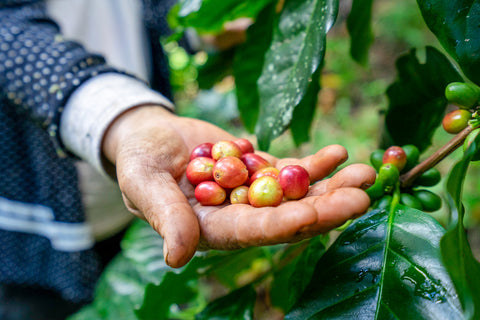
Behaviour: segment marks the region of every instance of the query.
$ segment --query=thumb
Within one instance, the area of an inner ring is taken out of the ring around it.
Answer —
[[[164,239],[164,254],[165,262],[170,266],[175,268],[183,266],[192,258],[196,251],[199,240],[200,230],[197,218],[191,206],[175,180],[168,172],[164,171],[158,172],[149,172],[148,177],[129,179],[120,183],[126,205],[130,211],[140,217],[144,218]]]

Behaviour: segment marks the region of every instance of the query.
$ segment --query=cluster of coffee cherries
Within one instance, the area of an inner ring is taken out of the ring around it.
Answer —
[[[445,90],[445,96],[447,101],[458,108],[446,114],[442,121],[442,125],[445,131],[452,134],[456,134],[466,128],[470,121],[471,121],[478,117],[477,113],[475,112],[480,100],[480,88],[473,84],[461,82],[453,82],[448,84]]]
[[[418,162],[420,153],[416,146],[410,144],[402,146],[391,146],[385,150],[379,149],[371,153],[370,160],[371,164],[377,171],[377,177],[375,182],[371,187],[366,190],[371,199],[373,208],[383,209],[390,205],[393,199],[392,195],[396,184],[400,184],[399,180],[400,174],[406,172],[415,166]],[[441,175],[437,168],[431,168],[415,179],[414,183],[410,186],[406,188],[400,188],[400,195],[399,202],[403,205],[428,212],[432,212],[441,208],[442,202],[440,196],[425,188],[436,185],[441,179]]]
[[[190,183],[195,186],[195,196],[201,205],[220,205],[229,202],[233,204],[249,204],[255,207],[278,206],[282,201],[302,199],[307,193],[310,183],[309,173],[300,165],[287,165],[280,170],[274,167],[264,158],[254,152],[254,148],[249,140],[242,138],[231,140],[224,140],[213,143],[208,142],[200,144],[192,150],[189,163],[186,170],[186,176]]]

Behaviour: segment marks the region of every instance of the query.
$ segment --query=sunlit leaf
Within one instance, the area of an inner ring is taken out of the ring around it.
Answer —
[[[286,316],[285,320],[332,319],[433,319],[462,319],[460,304],[448,274],[442,264],[439,243],[445,230],[431,216],[423,212],[400,205],[396,205],[388,212],[376,210],[357,220],[344,231],[318,262],[310,284],[292,311]]]
[[[191,27],[200,33],[218,33],[222,31],[225,23],[243,17],[256,18],[257,14],[267,5],[274,0],[231,0],[227,1],[221,0],[179,0],[180,7],[175,22],[185,28]]]
[[[312,75],[319,67],[324,57],[326,41],[325,37],[328,30],[333,24],[337,14],[338,6],[337,0],[308,0],[302,1],[286,0],[282,11],[275,24],[272,43],[265,56],[265,61],[262,72],[258,82],[260,97],[260,111],[256,129],[256,133],[260,149],[267,150],[272,140],[284,132],[291,122],[294,108],[298,105],[305,95]]]

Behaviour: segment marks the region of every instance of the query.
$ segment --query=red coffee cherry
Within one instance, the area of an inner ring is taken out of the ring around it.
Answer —
[[[283,192],[279,182],[275,178],[268,176],[264,176],[255,180],[251,185],[248,192],[248,196],[249,202],[252,206],[257,207],[274,206],[278,206],[282,201],[283,196]]]
[[[284,197],[287,200],[294,200],[302,198],[307,194],[309,187],[310,183],[310,179],[307,170],[302,167],[298,165],[288,165],[281,169],[278,176],[278,180],[282,188]]]
[[[405,152],[401,147],[397,146],[391,146],[385,150],[382,161],[383,161],[383,165],[389,163],[395,165],[400,172],[404,167],[407,161],[407,156]]]
[[[442,125],[445,131],[451,134],[456,134],[466,128],[471,117],[471,113],[467,110],[461,109],[457,109],[445,115],[442,122]]]
[[[219,185],[213,181],[206,181],[197,185],[195,189],[195,198],[203,205],[213,206],[222,204],[226,198],[226,191]]]
[[[204,181],[208,181],[213,180],[213,168],[216,162],[214,159],[205,157],[198,157],[191,160],[187,166],[186,173],[187,178],[194,186]]]
[[[221,186],[225,188],[234,188],[243,184],[247,181],[248,177],[248,171],[246,166],[240,159],[236,157],[228,156],[220,159],[216,162],[213,168],[213,177],[216,182]]]

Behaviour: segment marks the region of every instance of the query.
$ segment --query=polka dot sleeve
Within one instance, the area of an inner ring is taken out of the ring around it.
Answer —
[[[0,95],[6,97],[11,106],[15,107],[18,113],[23,113],[47,131],[56,145],[59,155],[66,155],[58,134],[60,117],[66,102],[73,91],[85,81],[92,77],[105,72],[118,72],[106,64],[102,56],[89,53],[78,43],[64,39],[61,35],[58,26],[46,16],[46,12],[43,3],[36,1],[19,1],[12,0],[0,2]],[[21,5],[12,5],[26,2],[30,4]]]

